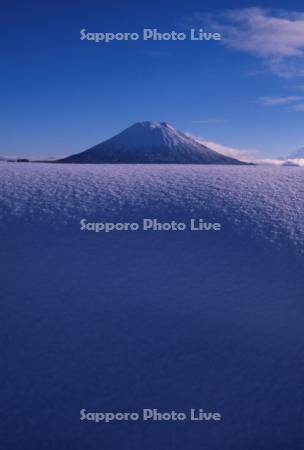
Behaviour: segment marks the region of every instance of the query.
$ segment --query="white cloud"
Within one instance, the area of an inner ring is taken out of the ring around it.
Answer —
[[[273,165],[280,166],[286,161],[282,159],[262,158],[258,158],[258,151],[254,149],[241,149],[232,147],[228,147],[224,145],[211,141],[207,140],[202,137],[195,136],[190,133],[185,133],[194,139],[198,142],[219,153],[227,156],[235,158],[242,161],[247,162],[253,163],[259,165]],[[304,159],[290,159],[287,161],[292,161],[301,166],[304,166]]]
[[[304,167],[304,159],[302,158],[298,159],[290,159],[287,161],[291,161],[301,166],[302,167]]]
[[[298,104],[297,104],[290,106],[290,110],[291,108],[292,110],[300,112],[304,112],[304,103],[300,103]]]
[[[300,13],[284,11],[273,11],[260,8],[247,8],[240,10],[228,11],[222,15],[230,23],[223,25],[226,32],[225,37],[229,45],[259,55],[267,57],[271,56],[274,57],[304,56],[304,13]]]
[[[302,101],[304,98],[303,96],[289,96],[275,97],[268,96],[264,97],[260,97],[259,102],[266,106],[268,106],[289,105],[299,101]]]
[[[238,159],[245,162],[249,162],[260,165],[282,165],[283,161],[278,159],[264,158],[257,158],[255,155],[257,151],[253,149],[238,149],[230,147],[225,146],[211,141],[200,140],[200,142],[219,153]]]
[[[273,10],[256,7],[248,8],[222,11],[216,15],[212,15],[208,17],[210,23],[215,30],[221,33],[223,37],[221,42],[231,48],[237,49],[254,55],[261,58],[270,70],[277,75],[288,78],[295,76],[304,76],[304,12],[292,12],[284,10]],[[196,22],[206,23],[206,16],[201,14],[196,14],[194,18]]]
[[[198,142],[217,152],[222,154],[228,156],[247,162],[253,162],[252,153],[255,153],[255,150],[245,149],[239,149],[231,147],[228,147],[218,143],[204,139],[203,137],[195,136],[194,135],[190,133],[186,133],[186,134],[194,139]]]
[[[253,161],[255,164],[262,165],[272,165],[281,166],[284,162],[284,161],[280,159],[263,158],[261,159],[256,159]]]
[[[202,144],[218,152],[219,153],[245,161],[250,162],[251,160],[250,151],[245,149],[239,149],[225,146],[221,144],[214,142],[206,140],[199,140]]]

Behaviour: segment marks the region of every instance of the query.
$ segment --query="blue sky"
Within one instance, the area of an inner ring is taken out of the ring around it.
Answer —
[[[88,1],[29,1],[25,3],[14,1],[3,5],[0,19],[2,32],[1,109],[1,122],[0,155],[66,155],[83,150],[109,137],[137,121],[147,120],[166,121],[180,129],[209,141],[238,149],[250,149],[258,157],[286,155],[304,144],[304,7],[302,2],[263,2],[262,6],[251,2],[198,1],[188,0],[184,2]],[[144,28],[156,28],[163,32],[174,30],[185,31],[200,27],[207,31],[220,31],[223,36],[221,42],[171,41],[127,41],[104,43],[80,41],[80,29],[95,32],[140,32]]]

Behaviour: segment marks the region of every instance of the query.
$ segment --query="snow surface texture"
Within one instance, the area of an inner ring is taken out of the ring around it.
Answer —
[[[288,245],[302,252],[304,241],[304,171],[300,168],[224,167],[168,166],[113,165],[105,166],[60,166],[48,164],[32,164],[22,165],[6,164],[1,167],[1,219],[3,225],[7,221],[36,224],[41,221],[59,227],[66,223],[73,224],[78,230],[81,217],[93,221],[121,221],[153,216],[165,219],[181,220],[193,217],[221,221],[235,233],[250,235],[263,241],[274,242],[278,246]]]
[[[217,450],[303,450],[303,347],[303,279],[304,169],[294,167],[279,168],[222,166],[111,166],[2,163],[0,167],[1,254],[5,269],[1,276],[2,301],[1,354],[5,363],[1,373],[3,425],[2,439],[5,450],[59,449],[90,450],[130,448],[136,450],[200,449]],[[96,424],[79,422],[79,411],[83,408],[92,411],[140,411],[143,407],[188,412],[191,407],[222,412],[223,422],[211,423],[172,422]],[[221,222],[224,229],[218,233],[183,232],[167,233],[120,232],[107,234],[79,231],[79,219],[84,218],[94,221],[138,221],[148,217],[169,220],[188,221],[191,217]]]
[[[60,162],[77,163],[140,163],[147,164],[163,163],[170,164],[174,163],[179,164],[245,164],[235,159],[222,155],[198,142],[189,136],[177,130],[172,126],[164,122],[147,122],[136,123],[115,136],[83,152],[65,158]]]

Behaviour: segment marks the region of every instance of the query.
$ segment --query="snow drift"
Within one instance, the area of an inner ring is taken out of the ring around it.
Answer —
[[[65,448],[98,450],[102,448],[121,449],[126,442],[134,450],[170,449],[303,450],[303,403],[301,394],[304,372],[301,360],[304,344],[303,327],[304,169],[284,167],[193,166],[67,165],[21,163],[0,165],[1,256],[5,270],[1,272],[2,315],[1,332],[2,352],[2,401],[5,406],[2,437],[6,449],[17,449],[16,441],[22,440],[22,450]],[[201,424],[188,422],[120,423],[105,425],[79,422],[79,411],[83,408],[92,411],[141,411],[144,407],[187,412],[192,408],[202,408],[206,411],[220,411],[223,422]],[[191,217],[220,222],[224,228],[216,234],[200,232],[135,232],[95,233],[79,231],[82,217],[92,221],[137,221],[147,217],[169,220],[188,221]]]

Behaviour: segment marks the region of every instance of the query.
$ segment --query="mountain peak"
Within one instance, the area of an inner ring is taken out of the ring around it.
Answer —
[[[143,121],[141,122],[137,122],[130,127],[129,128],[139,127],[143,128],[152,129],[156,129],[167,128],[175,130],[175,128],[166,122],[148,121]]]
[[[70,156],[58,162],[85,163],[122,163],[129,164],[133,163],[146,164],[243,164],[238,160],[222,155],[198,142],[193,138],[178,130],[166,122],[145,121],[143,122],[137,122],[111,138],[83,152]]]

